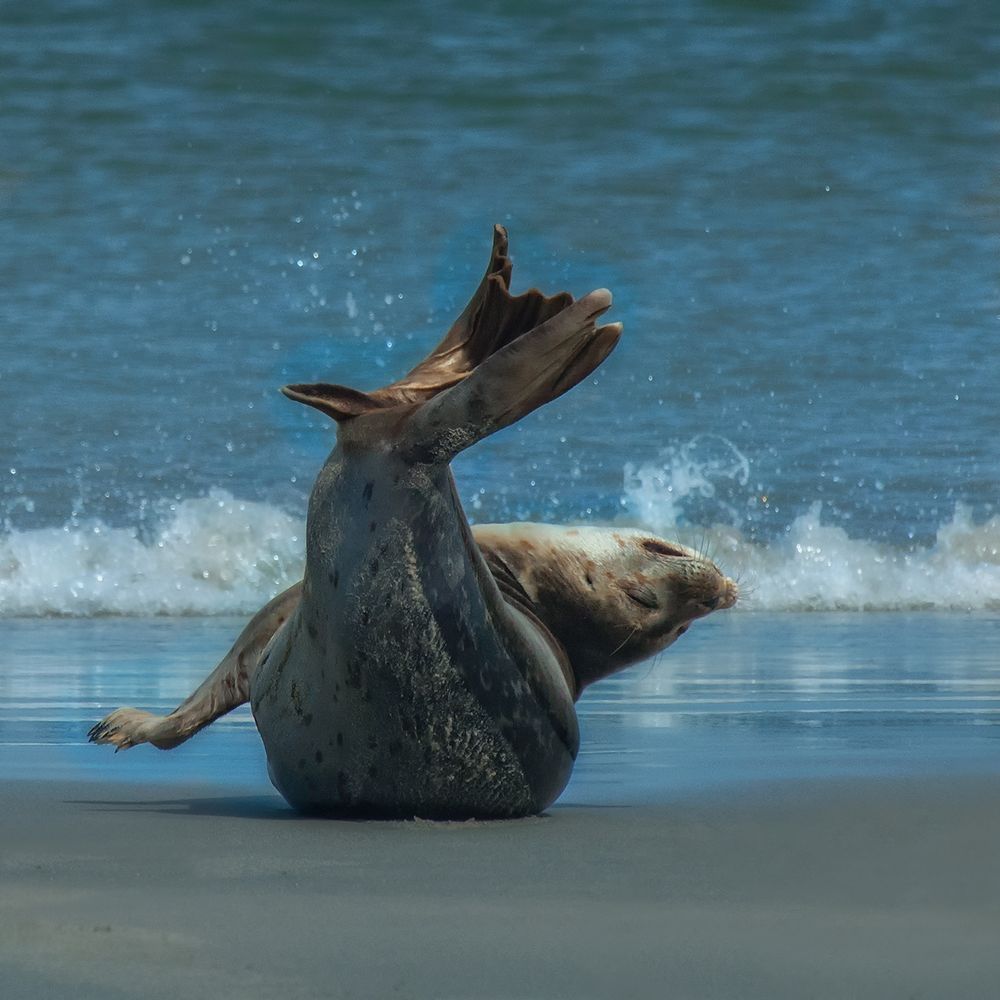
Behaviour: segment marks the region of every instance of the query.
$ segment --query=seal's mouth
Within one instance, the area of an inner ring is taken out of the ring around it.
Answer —
[[[732,580],[727,577],[723,579],[722,592],[713,599],[713,605],[711,610],[723,610],[733,607],[737,602],[739,598],[739,589],[737,584]]]
[[[729,578],[723,577],[717,592],[709,597],[696,602],[696,606],[700,611],[700,616],[709,614],[714,611],[727,609],[732,607],[737,603],[739,592],[737,584]]]

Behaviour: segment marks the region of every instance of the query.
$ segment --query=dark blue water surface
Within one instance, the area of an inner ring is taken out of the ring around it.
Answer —
[[[64,0],[11,1],[0,11],[0,392],[13,429],[0,440],[0,502],[8,533],[87,520],[154,531],[175,502],[218,488],[298,514],[331,437],[323,419],[279,398],[278,384],[321,377],[370,388],[402,373],[428,349],[466,299],[486,258],[491,223],[510,226],[518,282],[583,292],[602,283],[614,289],[627,338],[595,380],[461,460],[463,496],[480,498],[482,519],[608,520],[629,506],[624,464],[663,463],[662,452],[709,433],[747,461],[747,476],[718,477],[713,497],[690,491],[669,515],[701,527],[721,519],[766,545],[819,500],[825,520],[856,538],[929,546],[962,502],[979,524],[995,512],[1000,445],[996,412],[1000,115],[1000,10],[982,2],[574,4],[418,4],[137,2],[126,6]]]

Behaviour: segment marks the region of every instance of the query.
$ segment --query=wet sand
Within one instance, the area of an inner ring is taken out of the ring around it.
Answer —
[[[200,681],[243,623],[215,619],[8,621],[0,661],[0,1000],[157,997],[320,998],[726,998],[992,998],[1000,981],[1000,672],[994,654],[1000,619],[993,615],[736,615],[707,620],[664,657],[594,686],[579,704],[584,746],[567,793],[545,818],[494,824],[369,823],[304,820],[289,812],[267,784],[263,753],[249,713],[240,709],[168,755],[143,747],[118,755],[84,741],[89,725],[120,703],[166,712]]]
[[[0,784],[0,980],[6,1000],[28,997],[422,997],[459,998],[754,997],[989,997],[1000,979],[1000,777],[765,784],[650,806],[556,806],[544,817],[501,823],[354,822],[301,819],[270,794],[243,796],[212,786],[8,781]]]

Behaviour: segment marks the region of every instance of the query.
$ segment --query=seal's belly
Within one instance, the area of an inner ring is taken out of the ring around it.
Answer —
[[[507,816],[528,814],[548,804],[536,802],[517,753],[486,708],[471,692],[464,673],[480,651],[470,645],[460,664],[444,639],[436,617],[407,560],[374,561],[348,581],[324,579],[276,637],[256,677],[251,698],[255,718],[266,748],[272,782],[294,807],[307,811],[350,809],[399,815],[450,816]],[[458,587],[443,615],[460,619],[473,612],[462,601],[463,588]],[[346,585],[351,587],[351,600],[343,601],[335,591]]]

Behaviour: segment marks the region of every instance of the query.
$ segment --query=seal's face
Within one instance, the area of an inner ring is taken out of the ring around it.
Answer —
[[[732,607],[738,599],[738,588],[715,564],[691,549],[636,530],[588,527],[568,528],[521,524],[506,526],[478,526],[473,530],[478,543],[498,553],[516,576],[537,609],[538,616],[565,648],[579,688],[664,650],[685,633],[692,622],[714,611]]]
[[[609,667],[614,671],[662,650],[686,632],[692,622],[714,611],[733,607],[738,597],[738,586],[723,574],[714,563],[688,548],[647,535],[615,532],[613,537],[620,551],[605,560],[604,570],[614,588],[624,595],[625,603],[618,599],[617,609],[630,630],[622,644],[609,658]]]

